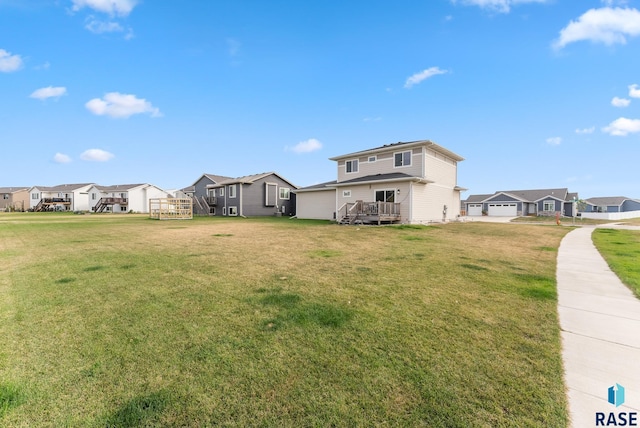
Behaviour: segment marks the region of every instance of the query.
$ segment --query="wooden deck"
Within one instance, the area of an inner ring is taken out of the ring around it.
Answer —
[[[337,218],[340,224],[372,224],[395,223],[401,221],[400,210],[400,203],[376,201],[372,202],[356,201],[355,203],[347,203],[343,205],[339,211]]]

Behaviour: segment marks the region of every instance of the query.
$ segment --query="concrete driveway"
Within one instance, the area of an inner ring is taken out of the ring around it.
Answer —
[[[466,216],[462,217],[463,221],[468,222],[479,221],[484,222],[507,223],[518,217],[512,217],[492,216]]]

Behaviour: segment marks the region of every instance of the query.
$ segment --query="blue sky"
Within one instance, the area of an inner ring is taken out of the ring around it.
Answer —
[[[567,187],[582,197],[621,196],[640,198],[638,171],[640,157],[640,0],[450,0],[410,1],[354,0],[342,2],[278,0],[190,1],[160,0],[0,0],[0,140],[4,158],[0,166],[0,186],[23,186],[94,182],[105,185],[147,182],[168,189],[190,186],[203,172],[236,177],[274,170],[300,187],[334,179],[337,171],[330,157],[400,141],[429,139],[466,158],[459,165],[458,184],[469,189],[463,196],[500,190]]]

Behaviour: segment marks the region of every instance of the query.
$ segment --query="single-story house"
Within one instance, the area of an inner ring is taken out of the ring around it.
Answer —
[[[586,199],[581,209],[581,217],[586,218],[618,220],[628,218],[640,217],[640,200],[621,196],[616,197],[595,197]]]
[[[330,158],[336,162],[337,180],[296,190],[298,218],[332,218],[341,223],[423,223],[447,221],[458,218],[460,211],[460,192],[467,190],[457,185],[457,165],[465,158],[429,140],[421,140],[390,144]]]
[[[471,195],[462,203],[467,216],[479,216],[483,215],[516,217],[521,216],[552,216],[558,214],[565,216],[572,217],[576,215],[577,211],[576,203],[578,199],[578,194],[570,192],[567,188],[559,188],[555,189],[542,189],[499,191],[493,194]]]

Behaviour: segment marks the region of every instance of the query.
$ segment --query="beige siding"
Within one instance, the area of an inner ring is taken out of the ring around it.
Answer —
[[[423,163],[422,151],[419,147],[413,149],[411,166],[403,167],[394,167],[394,153],[399,152],[398,150],[392,150],[376,155],[376,160],[369,163],[369,156],[365,156],[358,158],[352,158],[358,160],[358,172],[354,173],[346,173],[346,162],[353,159],[341,160],[337,162],[338,168],[338,182],[349,180],[370,175],[396,173],[404,173],[413,176],[422,177]]]
[[[425,178],[440,185],[453,187],[457,185],[457,162],[454,161],[442,155],[427,149],[425,155],[426,164],[425,171]]]
[[[460,213],[460,192],[450,187],[433,184],[422,185],[413,183],[412,188],[412,216],[411,223],[418,223],[441,222],[444,218],[448,221],[455,220]],[[444,205],[447,205],[447,209],[446,218],[443,214]]]
[[[300,192],[296,194],[296,217],[303,219],[316,219],[333,220],[336,207],[335,189],[330,190],[307,192]]]

